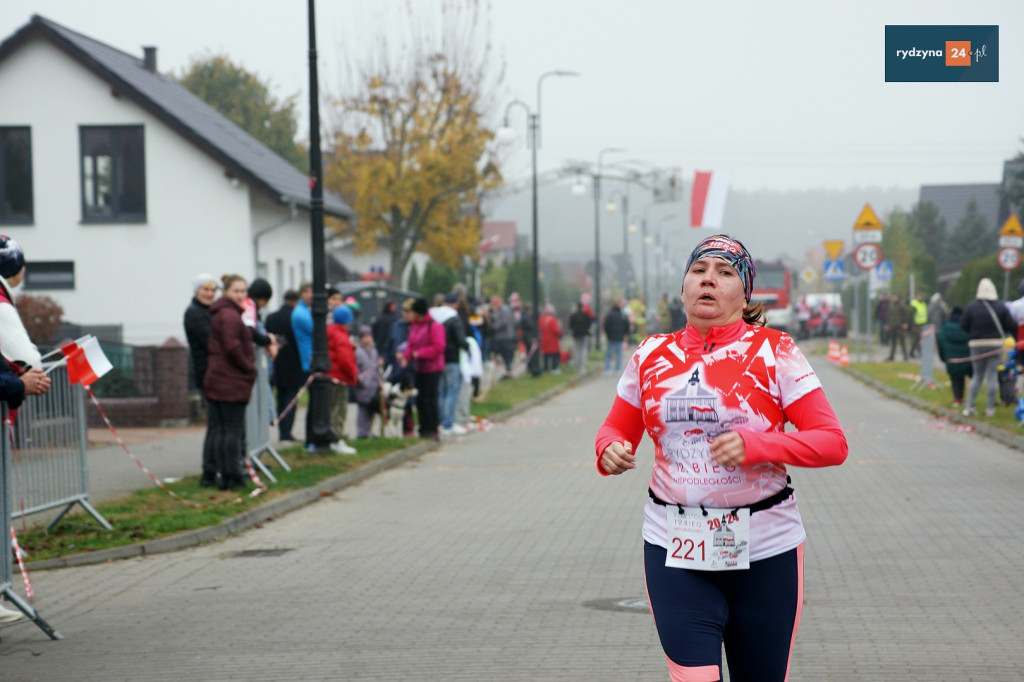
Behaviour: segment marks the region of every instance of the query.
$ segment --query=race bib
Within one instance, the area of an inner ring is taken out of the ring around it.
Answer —
[[[741,570],[749,568],[750,508],[728,509],[706,509],[683,507],[681,512],[678,505],[666,505],[669,546],[665,566],[708,571]]]

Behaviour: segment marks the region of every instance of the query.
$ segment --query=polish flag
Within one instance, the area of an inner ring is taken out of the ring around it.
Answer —
[[[492,248],[498,243],[499,239],[499,234],[492,234],[492,235],[481,240],[478,245],[478,251],[483,252],[488,250]]]
[[[728,189],[729,178],[727,174],[720,172],[713,172],[695,171],[691,202],[691,227],[717,229],[721,228],[725,202]]]
[[[96,338],[90,336],[82,343],[75,342],[67,347],[74,345],[78,347],[74,349],[66,357],[68,378],[71,384],[80,383],[83,387],[87,388],[113,368],[103,352]]]
[[[242,308],[242,312],[241,317],[244,324],[250,328],[255,329],[257,325],[258,317],[257,308],[255,303],[251,298],[247,298],[243,301]]]
[[[67,357],[79,349],[90,339],[95,338],[93,335],[86,335],[75,340],[62,345],[59,349],[63,356],[63,357]]]

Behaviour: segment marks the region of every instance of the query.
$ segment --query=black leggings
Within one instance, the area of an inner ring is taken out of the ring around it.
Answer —
[[[204,444],[204,462],[208,459],[215,465],[221,476],[222,484],[233,485],[244,481],[243,457],[246,403],[240,403],[208,400],[207,432]]]
[[[648,597],[662,646],[669,660],[670,670],[679,674],[671,679],[721,680],[721,651],[724,640],[731,682],[781,682],[786,679],[791,651],[800,617],[803,586],[803,545],[778,555],[751,563],[748,570],[720,571],[698,571],[665,566],[666,549],[645,541],[645,567]],[[681,677],[684,669],[691,677]]]

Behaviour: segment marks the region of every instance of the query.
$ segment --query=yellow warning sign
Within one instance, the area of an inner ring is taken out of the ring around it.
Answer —
[[[854,225],[854,230],[882,230],[883,226],[869,204],[865,204]]]
[[[1006,237],[1024,237],[1024,230],[1015,214],[1011,214],[999,232],[999,236]]]
[[[844,240],[825,240],[823,243],[830,259],[834,260],[838,258],[841,251],[844,245]]]

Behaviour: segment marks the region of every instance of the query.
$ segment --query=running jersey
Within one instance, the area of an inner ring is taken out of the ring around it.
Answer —
[[[725,508],[748,505],[768,497],[787,486],[786,465],[763,461],[734,466],[717,465],[710,457],[709,439],[727,431],[782,432],[786,421],[783,409],[822,385],[791,337],[777,330],[749,325],[741,321],[725,327],[713,328],[705,339],[692,327],[676,333],[650,336],[635,351],[617,385],[618,397],[641,411],[645,430],[654,441],[656,457],[649,486],[660,500],[686,505]],[[796,501],[792,498],[751,515],[751,561],[773,556],[798,546],[806,538]],[[645,540],[667,548],[665,507],[648,499],[642,533]]]

